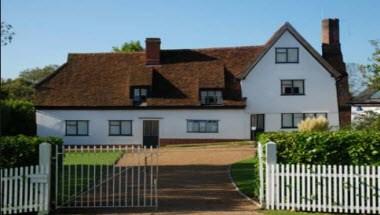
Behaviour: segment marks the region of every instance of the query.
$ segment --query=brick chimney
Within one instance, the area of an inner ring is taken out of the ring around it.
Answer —
[[[146,65],[154,66],[155,65],[159,65],[160,63],[160,45],[161,43],[160,38],[146,38],[145,42],[146,44]]]
[[[336,82],[338,99],[339,112],[339,116],[340,126],[343,127],[349,125],[351,121],[351,107],[348,103],[351,99],[351,95],[349,91],[348,76],[342,54],[340,45],[339,24],[339,19],[323,19],[322,22],[322,57],[333,67],[342,75]]]

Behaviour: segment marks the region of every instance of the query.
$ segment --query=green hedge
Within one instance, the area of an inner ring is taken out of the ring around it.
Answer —
[[[47,142],[54,145],[56,144],[60,145],[63,143],[62,139],[54,137],[40,137],[19,135],[17,136],[6,136],[0,137],[0,168],[7,168],[21,166],[38,164],[39,159],[38,156],[38,146],[40,143]]]
[[[23,100],[0,100],[1,126],[1,135],[6,136],[12,136],[22,134],[27,135],[31,135],[29,136],[35,135],[36,129],[34,104],[32,102]]]
[[[322,132],[289,132],[263,133],[258,138],[261,143],[266,143],[270,141],[277,143],[277,150],[278,162],[283,163],[289,163],[293,164],[297,163],[314,164],[338,164],[347,165],[351,164],[356,165],[380,165],[380,131],[350,131],[340,130],[342,131]]]

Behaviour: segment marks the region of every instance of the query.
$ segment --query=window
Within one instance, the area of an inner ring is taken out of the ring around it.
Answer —
[[[66,120],[66,136],[88,136],[89,134],[89,121],[87,120]]]
[[[276,48],[276,63],[298,63],[299,61],[299,49],[297,48]]]
[[[252,115],[251,116],[251,126],[256,128],[256,131],[264,131],[265,127],[265,115],[263,114],[254,114]]]
[[[281,80],[281,95],[305,95],[304,88],[304,80]]]
[[[130,120],[110,120],[109,123],[109,136],[132,136],[132,121]]]
[[[144,102],[145,102],[147,97],[148,97],[148,89],[145,87],[134,87],[132,88],[132,92],[133,104],[135,105],[139,105]]]
[[[218,121],[216,120],[187,120],[187,132],[190,133],[218,133]]]
[[[281,116],[281,127],[284,128],[297,128],[297,125],[303,120],[307,118],[313,118],[321,116],[325,117],[327,120],[327,113],[282,113]]]
[[[202,90],[201,93],[201,104],[206,105],[219,105],[223,104],[223,102],[222,91],[218,90]]]

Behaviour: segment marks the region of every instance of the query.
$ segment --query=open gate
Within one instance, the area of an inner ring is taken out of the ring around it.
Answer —
[[[158,207],[158,202],[157,191],[158,169],[157,163],[158,157],[158,148],[149,148],[139,145],[127,145],[119,146],[97,145],[73,146],[66,145],[61,148],[56,147],[56,154],[58,159],[55,160],[55,190],[54,202],[56,209],[73,208],[118,208],[141,207]]]

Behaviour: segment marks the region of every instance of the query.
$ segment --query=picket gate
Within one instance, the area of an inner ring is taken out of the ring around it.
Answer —
[[[0,169],[0,188],[1,198],[0,200],[1,208],[0,214],[13,214],[31,212],[42,212],[49,213],[50,195],[50,184],[51,160],[50,162],[51,154],[51,145],[43,142],[39,147],[39,165],[27,166],[14,168]]]
[[[276,147],[275,143],[266,143],[266,160],[264,163],[262,152],[259,153],[260,165],[260,172],[264,171],[263,162],[265,165],[265,177],[261,180],[260,191],[260,200],[263,206],[267,209],[294,210],[301,211],[324,212],[367,214],[380,214],[380,166],[337,165],[286,164],[278,164],[276,157]],[[261,143],[258,149],[262,150]]]

